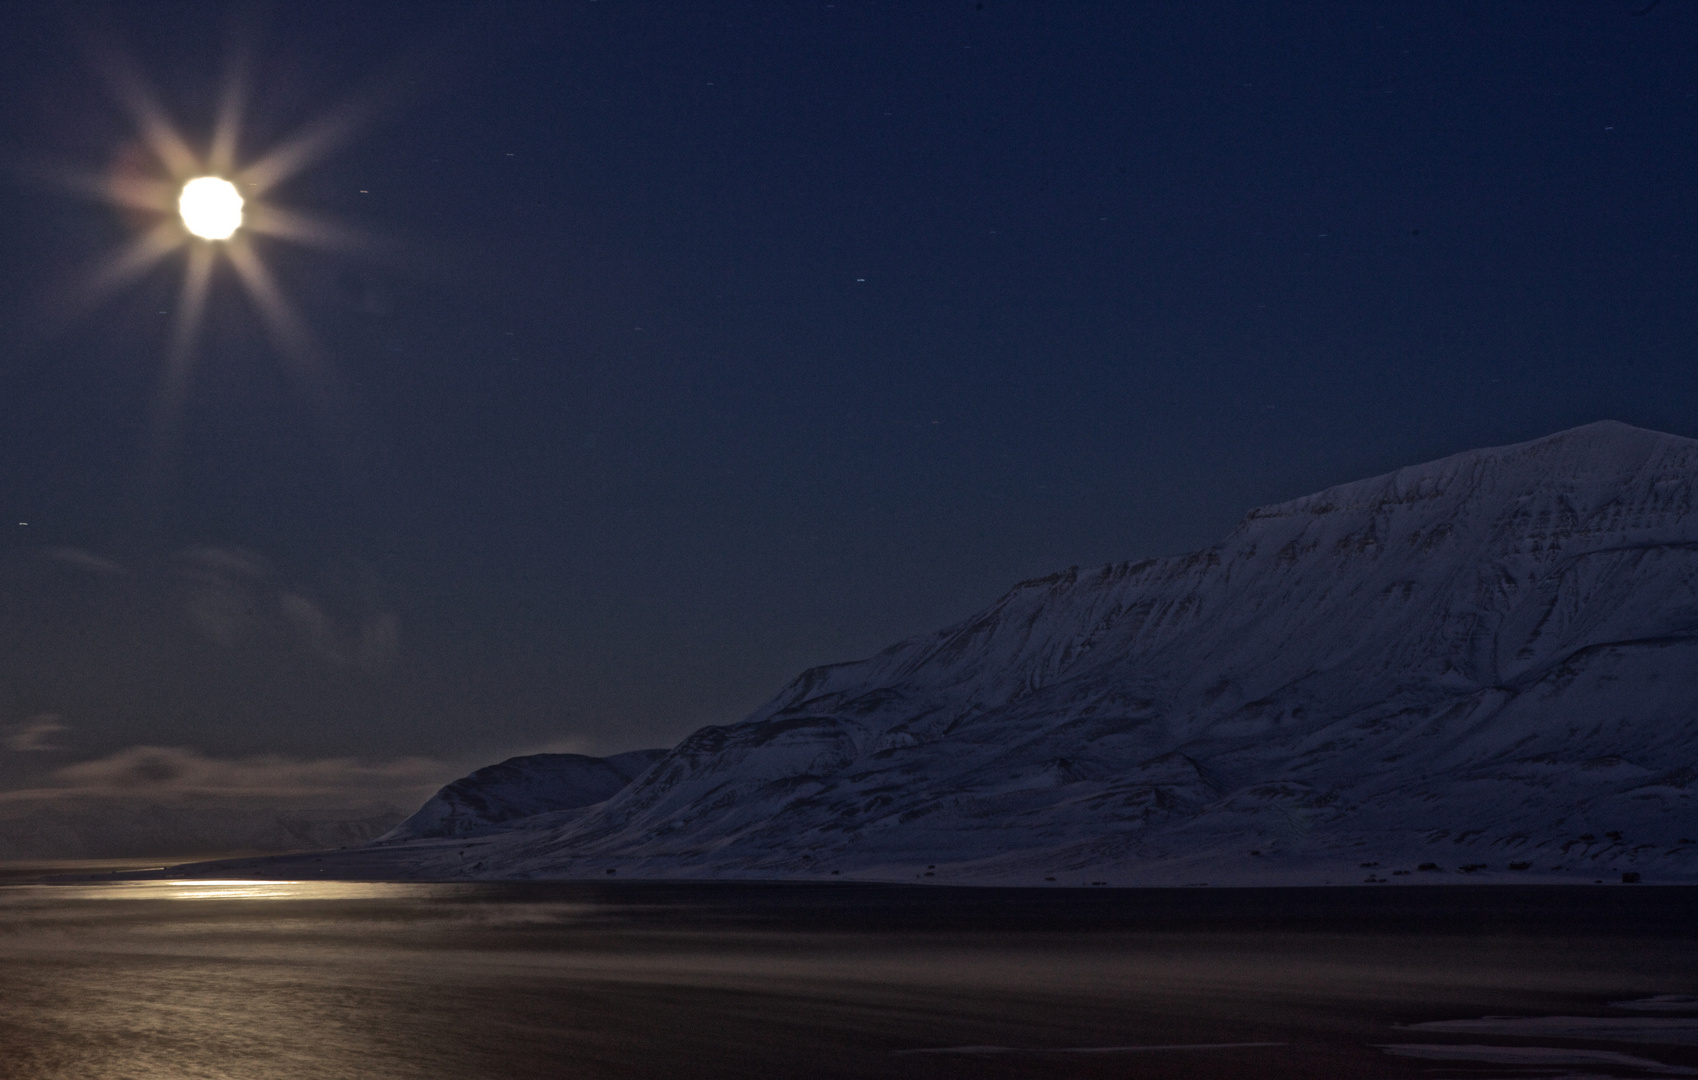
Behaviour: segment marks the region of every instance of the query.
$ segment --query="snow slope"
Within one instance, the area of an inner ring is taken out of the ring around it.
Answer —
[[[1253,511],[1216,546],[1186,555],[1068,571],[1020,584],[975,617],[861,661],[807,670],[743,723],[699,729],[630,784],[568,821],[515,822],[451,864],[427,844],[414,854],[418,874],[452,876],[472,864],[481,877],[662,876],[819,877],[1132,884],[1430,881],[1472,866],[1468,880],[1588,879],[1631,869],[1651,880],[1698,880],[1698,515],[1698,442],[1605,421],[1515,446],[1472,451]]]

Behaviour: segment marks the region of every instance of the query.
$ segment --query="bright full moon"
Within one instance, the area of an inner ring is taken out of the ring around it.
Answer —
[[[184,187],[179,198],[179,210],[185,227],[194,235],[210,240],[224,240],[232,236],[243,221],[243,199],[231,183],[218,177],[204,176],[189,181]]]

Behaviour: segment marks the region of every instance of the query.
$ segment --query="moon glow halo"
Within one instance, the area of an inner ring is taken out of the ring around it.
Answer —
[[[300,128],[246,163],[237,158],[246,96],[245,62],[234,60],[203,151],[197,153],[132,65],[115,55],[103,67],[116,103],[131,115],[135,128],[132,147],[103,175],[62,167],[54,172],[68,190],[93,196],[124,211],[136,230],[130,240],[101,259],[75,296],[71,312],[85,316],[114,294],[147,276],[163,264],[180,260],[181,278],[169,326],[151,432],[147,482],[151,488],[163,477],[187,399],[201,332],[215,279],[227,271],[240,287],[279,356],[288,377],[328,421],[339,411],[339,387],[329,360],[261,253],[274,242],[347,252],[368,247],[370,242],[346,227],[305,212],[277,205],[273,198],[277,188],[353,137],[389,98],[373,91]]]
[[[202,176],[189,181],[183,188],[178,201],[178,209],[185,227],[190,233],[207,240],[228,240],[242,224],[244,199],[229,181],[213,176]]]

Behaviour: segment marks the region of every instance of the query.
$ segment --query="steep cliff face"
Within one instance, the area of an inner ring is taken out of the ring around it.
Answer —
[[[742,724],[698,730],[629,786],[567,824],[505,833],[487,852],[492,875],[573,875],[615,865],[624,873],[909,876],[933,865],[939,879],[978,880],[1352,880],[1422,863],[1585,876],[1609,866],[1674,877],[1698,875],[1698,824],[1692,799],[1698,766],[1698,442],[1602,422],[1516,446],[1473,451],[1254,511],[1220,544],[1188,555],[1065,572],[1020,585],[972,619],[859,662],[809,670]]]

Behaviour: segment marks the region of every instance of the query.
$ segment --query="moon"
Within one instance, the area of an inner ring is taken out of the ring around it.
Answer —
[[[191,180],[184,186],[178,201],[178,207],[184,226],[190,233],[208,240],[225,240],[230,238],[242,224],[244,201],[234,185],[219,177],[203,176]]]

